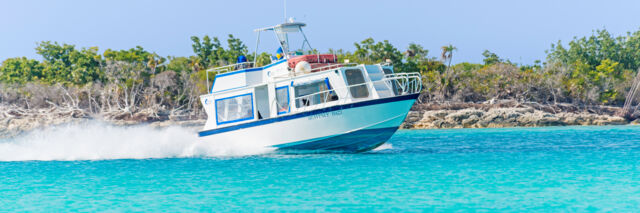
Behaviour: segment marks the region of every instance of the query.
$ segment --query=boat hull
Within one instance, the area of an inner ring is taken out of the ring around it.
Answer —
[[[361,152],[373,149],[383,144],[393,135],[404,120],[408,112],[419,94],[408,95],[365,101],[342,105],[334,106],[322,109],[246,123],[228,127],[199,132],[199,135],[209,141],[233,141],[239,143],[248,143],[255,146],[275,147],[282,151],[344,152]]]

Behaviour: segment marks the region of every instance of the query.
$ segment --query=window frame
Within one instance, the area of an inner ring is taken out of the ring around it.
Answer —
[[[220,125],[238,122],[255,119],[255,110],[253,97],[253,93],[251,92],[249,93],[248,93],[217,99],[214,100],[215,113],[216,119],[216,125]],[[229,120],[220,122],[219,120],[218,113],[218,101],[222,101],[228,99],[236,98],[243,96],[250,96],[251,104],[251,115],[250,117],[235,119],[237,120]]]
[[[363,70],[359,68],[348,68],[343,71],[344,78],[345,84],[346,85],[348,89],[346,90],[348,91],[351,98],[358,99],[370,98],[372,94],[371,93],[368,83],[368,79],[365,75]],[[349,77],[347,73],[349,71],[357,71],[355,70],[359,71],[359,73],[362,78],[363,83],[362,81],[361,83],[350,84],[349,79]],[[366,96],[360,97],[355,97],[352,91],[353,90],[359,88],[357,87],[363,88],[366,93]],[[353,85],[359,85],[354,87]]]
[[[289,86],[288,85],[284,85],[286,86],[276,87],[275,89],[276,107],[278,107],[278,90],[282,89],[286,89],[287,93],[287,101],[288,107],[286,111],[282,112],[279,111],[279,109],[276,109],[277,115],[285,114],[290,113],[291,109],[290,94],[289,90]]]
[[[318,79],[309,83],[293,86],[292,85],[294,92],[294,103],[296,107],[296,109],[301,109],[306,107],[310,107],[315,105],[327,103],[340,100],[339,99],[339,98],[335,92],[335,91],[331,85],[330,80],[327,76],[323,79]],[[325,91],[330,91],[326,94],[330,97],[336,96],[336,100],[330,99],[326,101],[322,101],[318,103],[306,105],[302,104],[298,107],[298,102],[297,100],[299,97],[306,96],[316,93],[324,92]],[[298,96],[298,92],[297,87],[305,85],[310,85],[312,84],[323,84],[326,86],[326,90],[323,90],[315,92],[305,95]]]

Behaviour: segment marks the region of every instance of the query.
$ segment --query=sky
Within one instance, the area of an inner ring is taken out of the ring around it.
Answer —
[[[467,0],[429,1],[393,0],[375,1],[333,0],[313,1],[287,0],[286,5],[287,16],[308,24],[304,29],[312,47],[324,52],[330,48],[354,51],[353,43],[371,37],[377,41],[388,40],[402,51],[411,43],[417,43],[429,50],[429,57],[439,57],[441,46],[452,44],[458,48],[453,57],[453,63],[466,61],[482,63],[482,52],[487,49],[515,63],[531,64],[536,60],[544,60],[551,44],[561,40],[566,43],[574,37],[590,36],[595,29],[606,29],[616,36],[640,30],[640,0],[581,1],[545,0],[528,1],[510,0]],[[115,49],[128,49],[139,45],[162,56],[193,56],[190,37],[207,35],[219,37],[224,41],[229,33],[242,39],[251,51],[255,51],[256,37],[254,29],[280,24],[285,20],[283,0],[246,0],[242,1],[194,0],[173,1],[127,0],[91,1],[73,0],[0,0],[0,60],[23,56],[40,60],[34,49],[39,41],[55,41],[83,47],[98,46],[101,52],[108,48]],[[262,35],[260,51],[275,52],[275,37],[271,35]]]

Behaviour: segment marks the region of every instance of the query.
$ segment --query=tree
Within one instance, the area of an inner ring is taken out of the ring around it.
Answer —
[[[427,60],[427,56],[429,51],[423,48],[420,44],[410,43],[405,53],[407,57],[407,61],[418,62],[422,62]]]
[[[502,58],[501,60],[497,55],[498,54],[493,53],[488,50],[485,50],[482,54],[484,57],[483,61],[485,65],[490,65],[502,62]]]
[[[248,52],[248,48],[247,47],[240,39],[236,38],[231,34],[230,35],[229,33],[227,41],[229,50],[225,51],[224,58],[225,61],[223,63],[227,64],[231,64],[235,63],[239,56],[243,55],[246,56]]]
[[[257,55],[257,59],[254,61],[256,62],[255,66],[263,66],[268,64],[271,63],[271,55],[268,53],[264,52]],[[253,60],[253,54],[250,54],[250,60]]]
[[[394,65],[400,65],[402,62],[403,54],[396,48],[387,40],[385,40],[382,42],[375,42],[372,38],[368,38],[358,43],[354,43],[356,50],[353,55],[356,56],[352,58],[354,62],[365,63],[378,63],[385,62],[388,58]]]
[[[103,57],[97,53],[98,49],[97,47],[84,48],[79,51],[76,49],[74,45],[63,44],[61,45],[56,42],[45,41],[38,44],[36,48],[38,54],[40,54],[45,60],[43,66],[44,78],[46,82],[55,83],[69,83],[79,85],[85,84],[90,82],[102,80],[103,74],[100,70],[100,65]]]
[[[442,50],[441,57],[444,63],[448,61],[448,63],[447,68],[445,72],[445,76],[442,79],[442,86],[443,84],[441,91],[442,98],[444,99],[447,95],[453,88],[452,89],[451,74],[452,74],[451,69],[451,64],[453,56],[453,52],[457,50],[457,48],[450,44],[450,45],[446,46],[442,46],[441,49]]]
[[[150,54],[147,58],[147,68],[148,66],[151,70],[152,75],[153,74],[158,73],[157,70],[158,66],[162,64],[166,61],[166,59],[162,57],[159,57],[157,54],[153,53],[154,54]]]
[[[622,36],[615,37],[605,30],[595,30],[591,36],[578,38],[577,37],[570,41],[567,48],[559,41],[555,44],[551,44],[551,49],[547,51],[547,64],[559,63],[569,67],[571,71],[566,74],[562,79],[563,84],[570,96],[571,97],[583,103],[593,103],[610,104],[623,103],[620,99],[624,96],[621,92],[627,90],[623,85],[627,87],[631,86],[623,83],[634,77],[635,72],[640,66],[640,31]]]
[[[185,72],[190,72],[193,70],[190,65],[190,61],[189,58],[185,57],[177,57],[169,56],[168,59],[168,64],[166,64],[166,70],[169,70],[174,71],[178,73]]]
[[[358,43],[354,43],[355,48],[356,46],[356,52],[355,50],[354,55],[358,57],[359,61],[372,61],[371,56],[371,51],[375,42],[372,38],[368,38]]]
[[[442,50],[441,57],[444,62],[447,62],[448,60],[447,67],[450,67],[453,55],[453,52],[457,50],[457,48],[450,44],[451,45],[446,46],[442,46],[441,49]]]
[[[218,39],[214,37],[213,43],[209,36],[205,35],[202,40],[202,43],[197,36],[192,36],[191,39],[194,43],[192,45],[193,50],[196,55],[199,59],[199,66],[205,69],[209,67],[212,62],[216,62],[219,58],[219,52],[213,50],[220,50],[220,43]]]
[[[25,58],[27,57],[22,57],[18,58],[10,58],[5,60],[0,67],[0,82],[11,83],[18,83],[23,84],[27,82],[34,81],[39,81],[44,77],[43,68],[42,64],[36,60],[30,59]]]
[[[122,61],[131,63],[146,64],[152,60],[160,60],[161,58],[157,54],[147,51],[141,46],[136,46],[135,48],[131,48],[127,50],[119,50],[117,51],[109,49],[105,50],[103,54],[105,59],[113,61]]]

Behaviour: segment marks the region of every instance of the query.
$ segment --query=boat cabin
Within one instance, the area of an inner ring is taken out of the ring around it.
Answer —
[[[214,129],[268,119],[273,119],[284,116],[288,116],[338,105],[346,104],[375,99],[386,98],[409,93],[414,93],[421,89],[420,77],[414,74],[394,73],[392,66],[388,64],[360,65],[349,63],[339,63],[336,56],[331,54],[305,54],[302,50],[290,51],[289,33],[302,33],[304,39],[302,47],[310,46],[301,28],[306,25],[295,21],[270,27],[257,30],[258,34],[264,31],[274,31],[281,45],[282,53],[281,58],[275,58],[270,64],[260,67],[254,67],[255,62],[245,62],[207,70],[207,79],[212,72],[215,76],[213,83],[209,88],[209,93],[201,96],[201,101],[209,118],[203,129]]]

